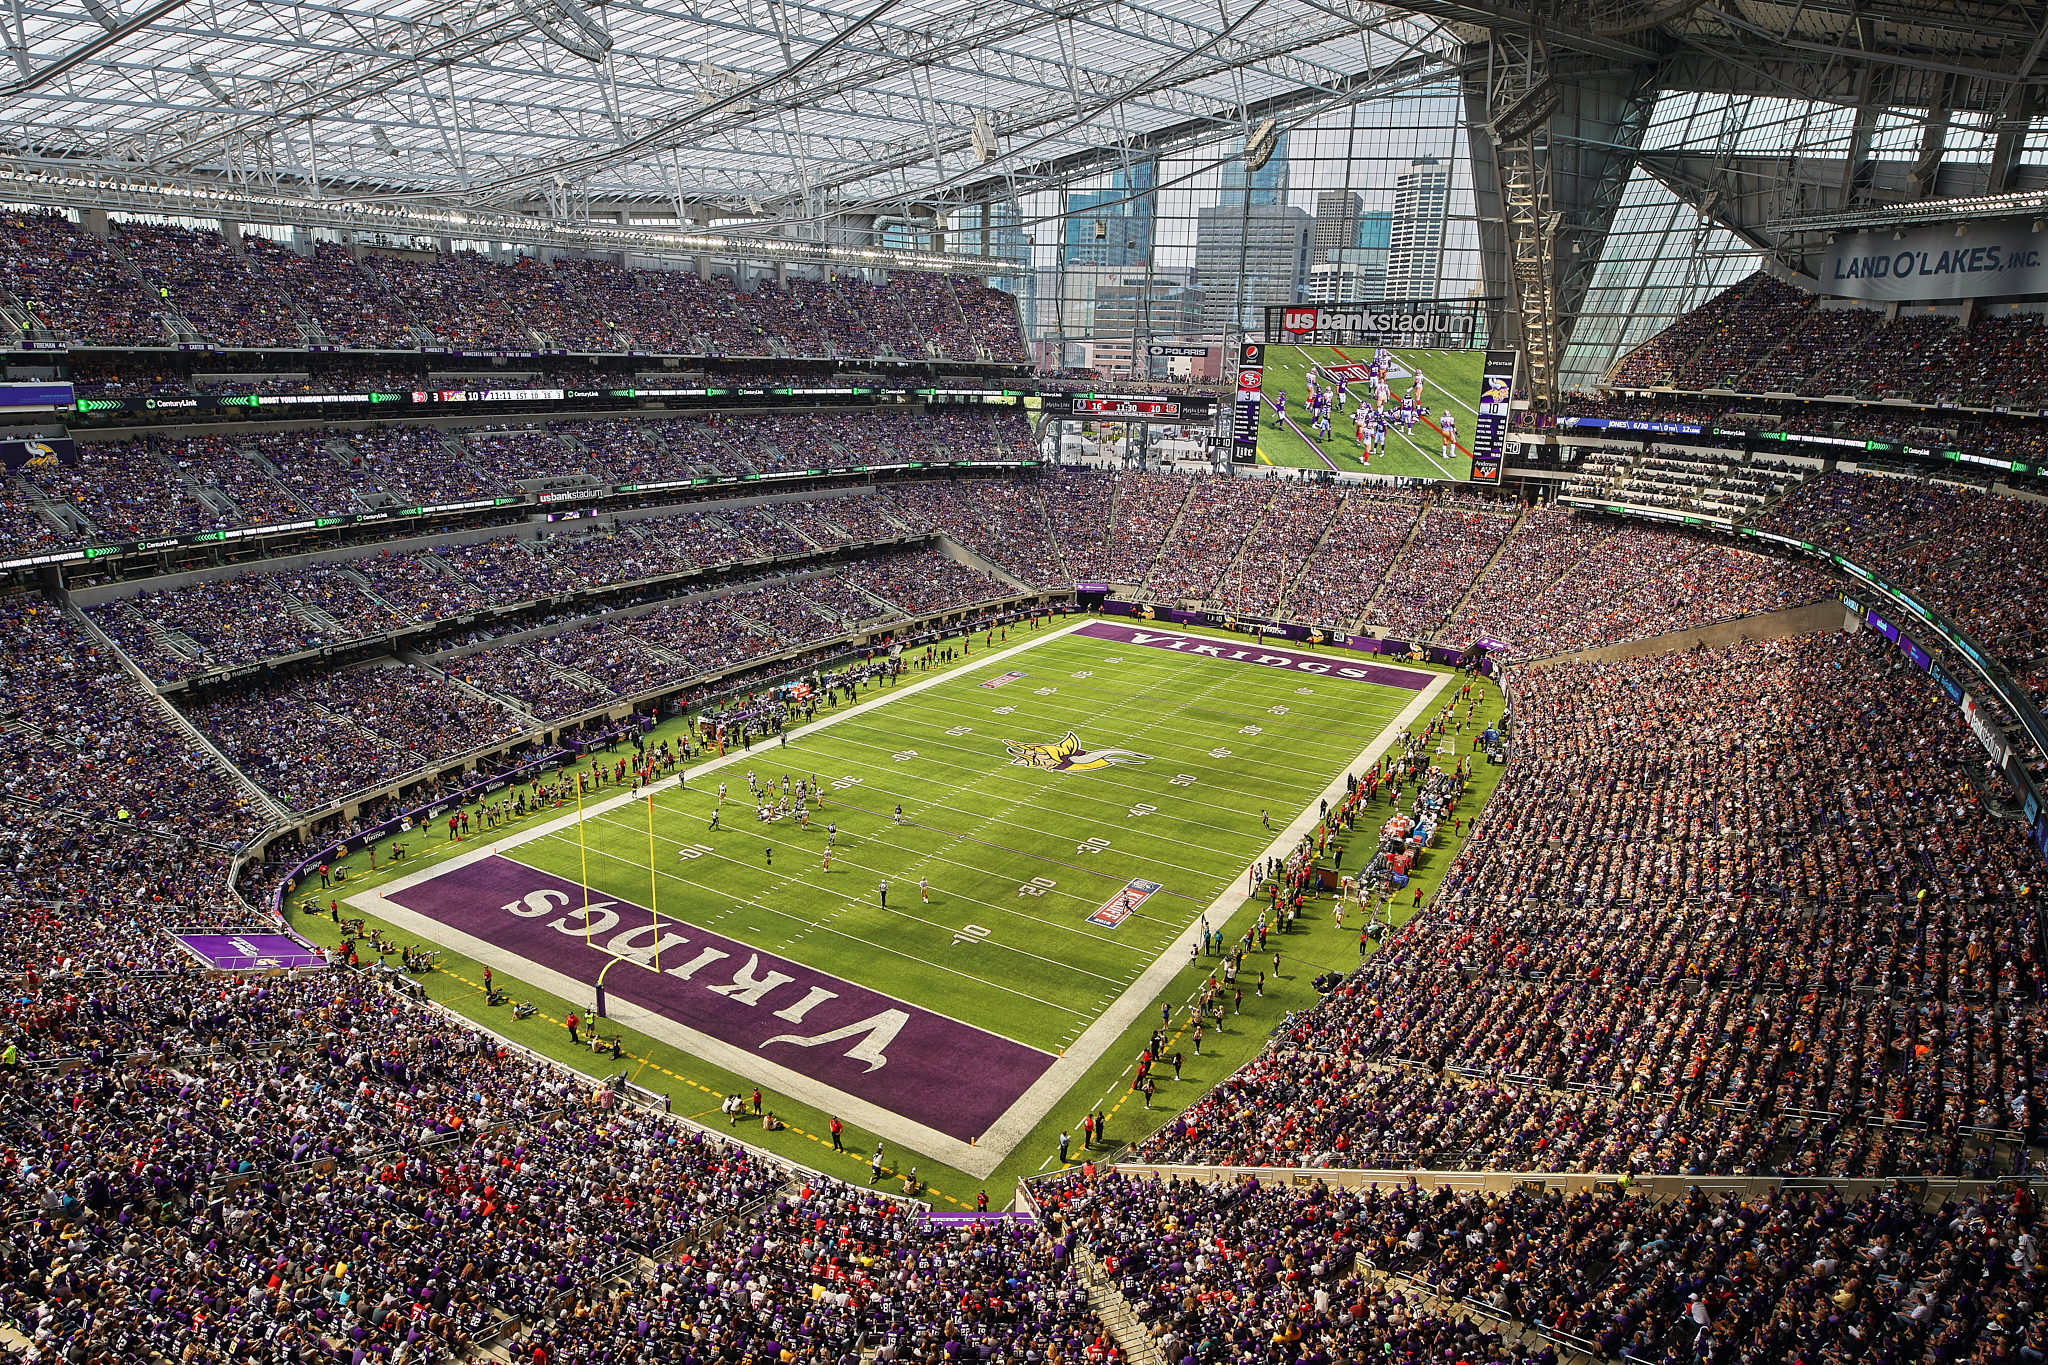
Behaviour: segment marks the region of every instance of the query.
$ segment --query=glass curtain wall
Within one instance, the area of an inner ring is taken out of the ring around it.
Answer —
[[[1018,294],[1040,363],[1143,377],[1147,342],[1230,341],[1235,312],[1256,320],[1266,304],[1302,301],[1369,302],[1386,296],[1388,239],[1420,242],[1427,248],[1408,275],[1404,295],[1462,300],[1482,292],[1469,162],[1458,90],[1450,84],[1336,110],[1282,128],[1272,157],[1245,182],[1242,129],[1219,129],[1215,139],[1128,164],[1109,162],[1099,174],[1055,190],[1022,194],[1002,206],[1005,228],[995,252],[1028,265],[1028,272],[997,281]],[[955,215],[948,245],[954,250],[980,251],[978,209]],[[1415,185],[1446,182],[1446,194],[1416,194]],[[1430,222],[1399,222],[1402,211]]]
[[[1732,234],[1706,223],[1650,174],[1637,170],[1628,186],[1563,361],[1562,377],[1568,388],[1593,389],[1618,361],[1680,315],[1760,266],[1762,255]],[[1676,92],[1661,96],[1645,133],[1644,150],[1686,149],[1692,152],[1776,159],[1784,168],[1775,211],[1789,212],[1818,198],[1811,191],[1838,187],[1853,131],[1853,110],[1809,101]],[[1882,113],[1873,129],[1869,157],[1897,177],[1917,157],[1925,127],[1925,110],[1903,109]],[[1942,152],[1945,174],[1991,159],[1996,136],[1987,115],[1965,111],[1951,114]],[[2018,160],[2032,165],[2048,160],[2048,142],[2039,119]]]

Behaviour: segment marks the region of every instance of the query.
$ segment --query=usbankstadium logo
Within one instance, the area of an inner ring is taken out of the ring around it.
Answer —
[[[1069,732],[1058,742],[1022,744],[1004,741],[1012,765],[1030,767],[1047,771],[1089,771],[1113,766],[1142,764],[1149,756],[1123,749],[1082,750],[1077,733]]]

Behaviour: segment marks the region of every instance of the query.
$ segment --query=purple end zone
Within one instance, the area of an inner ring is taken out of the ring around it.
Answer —
[[[590,986],[613,958],[626,959],[604,978],[606,993],[962,1141],[978,1138],[1054,1063],[1053,1056],[663,915],[657,936],[651,911],[625,900],[591,900],[587,946],[580,885],[497,855],[385,895],[390,901]],[[661,971],[652,970],[658,937]]]
[[[304,968],[325,966],[327,960],[320,949],[291,935],[254,933],[239,935],[173,934],[175,939],[211,968],[218,970],[251,970],[259,968]]]
[[[1106,621],[1092,621],[1073,631],[1074,635],[1311,674],[1316,676],[1363,682],[1418,692],[1429,685],[1435,674],[1365,662],[1341,662],[1256,643],[1242,645],[1229,641],[1122,625]]]

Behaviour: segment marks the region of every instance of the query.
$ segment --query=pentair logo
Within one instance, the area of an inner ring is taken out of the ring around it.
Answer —
[[[1302,333],[1317,330],[1319,310],[1315,308],[1287,308],[1283,314],[1283,327],[1287,332]]]

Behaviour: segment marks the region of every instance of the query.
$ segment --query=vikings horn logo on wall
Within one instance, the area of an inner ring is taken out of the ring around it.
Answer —
[[[1070,732],[1056,743],[1018,744],[1004,740],[1012,765],[1032,767],[1048,771],[1087,771],[1113,766],[1139,764],[1151,757],[1124,749],[1110,749],[1082,751],[1077,734]]]

